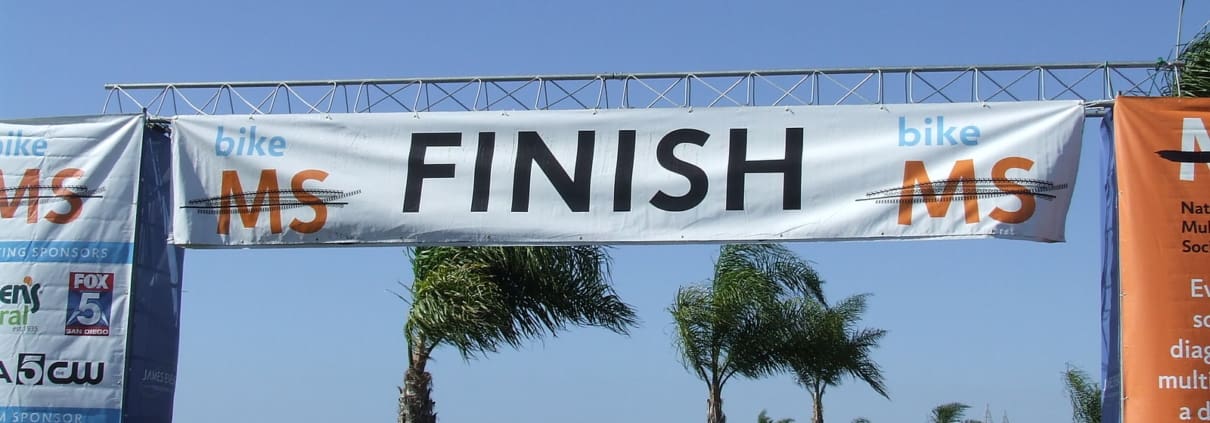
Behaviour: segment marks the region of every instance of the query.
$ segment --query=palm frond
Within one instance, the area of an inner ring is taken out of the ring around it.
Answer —
[[[779,244],[730,244],[721,247],[714,274],[715,282],[726,281],[730,275],[741,275],[747,273],[757,273],[763,280],[774,283],[769,287],[780,294],[787,290],[808,295],[819,300],[821,303],[825,302],[822,287],[823,281],[807,260],[802,259],[787,248]]]
[[[707,380],[712,366],[712,352],[709,347],[714,344],[716,324],[712,324],[715,318],[712,314],[710,288],[702,286],[687,286],[679,289],[673,304],[669,310],[672,315],[676,331],[674,342],[685,367],[703,380]]]
[[[1179,91],[1174,79],[1172,85],[1166,90],[1168,95],[1192,97],[1210,97],[1210,32],[1202,32],[1182,50],[1178,58],[1182,66],[1178,69],[1180,82]]]
[[[851,376],[864,382],[882,396],[889,398],[881,368],[873,359],[872,352],[886,334],[886,330],[856,327],[866,307],[867,293],[846,298],[832,307],[826,307],[808,299],[799,299],[789,302],[786,310],[791,315],[786,319],[794,323],[786,336],[786,342],[779,357],[795,376],[799,384],[810,389],[815,386],[833,386],[841,384],[845,376]]]
[[[418,248],[411,252],[415,281],[412,286],[413,306],[409,314],[409,323],[413,330],[434,342],[447,342],[456,347],[464,357],[495,351],[502,345],[516,347],[526,340],[557,333],[571,326],[599,326],[624,335],[638,321],[632,308],[620,300],[609,283],[609,259],[603,247],[591,246],[566,247],[440,247]]]
[[[1063,378],[1067,396],[1071,402],[1073,415],[1073,423],[1101,423],[1102,404],[1101,387],[1099,383],[1093,381],[1087,373],[1082,370],[1069,365],[1063,374]]]
[[[483,274],[481,266],[471,263],[461,263],[461,265],[447,265],[426,272],[426,278],[414,284],[413,293],[414,302],[409,314],[408,324],[411,332],[422,334],[433,344],[446,341],[462,351],[484,351],[495,351],[501,343],[517,345],[525,336],[512,325],[511,314],[506,305],[507,299],[502,289]]]
[[[957,423],[961,421],[966,411],[971,406],[957,402],[953,402],[940,405],[934,408],[930,416],[930,423]]]
[[[775,420],[767,415],[767,411],[762,409],[757,418],[757,423],[793,423],[794,419],[790,418],[786,418]]]
[[[676,346],[686,367],[703,380],[724,383],[733,376],[762,377],[777,372],[781,365],[775,359],[780,341],[779,333],[787,324],[783,319],[785,315],[777,311],[781,300],[791,293],[808,293],[822,300],[821,280],[809,264],[782,246],[773,244],[735,244],[721,246],[711,280],[705,283],[682,288],[669,309],[677,328]]]

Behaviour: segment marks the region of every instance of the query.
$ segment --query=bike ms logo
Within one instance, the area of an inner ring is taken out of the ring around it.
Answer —
[[[114,277],[114,273],[76,272],[69,272],[69,288],[67,306],[67,318],[65,328],[65,335],[86,336],[108,336],[110,332],[110,311],[112,302]]]
[[[925,161],[909,160],[904,162],[902,184],[866,193],[865,197],[856,200],[898,205],[896,222],[900,225],[911,225],[919,217],[947,219],[953,203],[960,202],[963,221],[967,224],[979,224],[985,216],[999,223],[1018,224],[1027,222],[1035,214],[1039,200],[1053,200],[1057,196],[1050,192],[1067,189],[1067,185],[1029,177],[1036,163],[1029,158],[1017,156],[999,157],[988,166],[989,159],[982,159],[977,166],[974,157],[954,160],[947,178],[937,179],[929,173]],[[983,133],[978,125],[946,126],[945,116],[925,117],[921,127],[910,126],[906,116],[898,119],[898,147],[963,148],[979,145]],[[1001,197],[1012,197],[1016,200],[999,203],[984,215],[980,210],[980,200],[996,199]],[[917,213],[921,204],[927,215]]]
[[[320,188],[314,185],[325,182],[330,173],[319,169],[305,169],[292,174],[284,173],[279,176],[278,168],[261,169],[254,190],[244,188],[252,185],[246,174],[242,179],[239,169],[222,169],[219,196],[190,199],[182,208],[194,210],[199,213],[217,215],[216,234],[231,235],[233,214],[238,216],[238,222],[246,229],[254,229],[261,220],[262,213],[268,215],[269,229],[272,234],[281,234],[286,228],[302,234],[316,233],[324,227],[328,219],[329,209],[342,207],[349,203],[339,200],[359,194],[361,190],[345,191]],[[257,135],[257,126],[240,127],[236,130],[219,126],[216,131],[214,146],[215,157],[260,156],[267,160],[284,157],[288,149],[288,140],[281,136]],[[283,213],[289,222],[283,221]]]

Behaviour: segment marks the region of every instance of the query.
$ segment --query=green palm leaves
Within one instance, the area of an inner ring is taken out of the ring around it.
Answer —
[[[880,369],[870,357],[871,351],[886,332],[856,328],[856,324],[866,307],[865,296],[851,297],[832,307],[825,306],[821,278],[808,263],[780,245],[726,245],[721,248],[711,279],[705,283],[680,288],[670,309],[676,329],[675,343],[685,367],[708,385],[707,418],[708,423],[723,423],[721,391],[726,382],[735,376],[758,378],[786,371],[794,373],[800,383],[812,391],[817,422],[822,420],[821,396],[825,387],[839,384],[844,376],[851,375],[865,381],[881,394],[886,395]]]
[[[771,374],[779,368],[773,356],[780,341],[776,334],[785,327],[778,301],[792,292],[803,292],[813,296],[822,296],[820,279],[807,264],[782,247],[771,245],[727,245],[722,248],[710,282],[704,284],[681,287],[670,310],[676,327],[675,343],[686,367],[704,381],[721,385],[737,374],[747,377],[758,377]]]
[[[780,355],[780,361],[786,365],[799,384],[808,390],[814,403],[813,422],[819,423],[823,421],[822,398],[828,387],[839,385],[850,376],[862,381],[882,396],[889,398],[880,366],[872,359],[872,351],[886,334],[885,330],[856,327],[867,307],[866,302],[868,294],[849,297],[830,307],[814,301],[794,300],[787,303],[789,329],[787,333],[786,345]]]
[[[1175,83],[1168,87],[1167,95],[1194,97],[1210,97],[1210,33],[1202,32],[1191,41],[1181,52],[1178,57],[1181,66],[1178,70],[1180,83],[1179,92]]]
[[[608,283],[608,256],[603,248],[592,246],[569,247],[453,247],[419,248],[413,254],[415,280],[412,290],[412,304],[406,329],[410,338],[423,337],[434,343],[449,343],[467,357],[497,350],[502,345],[515,347],[524,341],[573,326],[600,326],[622,334],[637,321],[634,311],[619,298]]]
[[[934,408],[929,417],[929,423],[960,423],[965,414],[965,411],[971,406],[958,402],[954,402],[940,405]]]
[[[1102,390],[1100,384],[1091,379],[1087,373],[1080,369],[1069,366],[1063,374],[1063,379],[1066,392],[1072,406],[1074,423],[1100,423],[1102,410]]]
[[[779,419],[775,420],[767,415],[767,410],[763,410],[758,414],[757,423],[794,423],[794,419],[789,418]]]
[[[502,346],[518,346],[524,341],[555,333],[571,326],[599,326],[624,335],[637,321],[634,311],[617,296],[609,283],[609,258],[604,248],[597,246],[574,246],[570,247],[448,247],[416,248],[411,256],[415,279],[410,291],[412,304],[405,327],[409,364],[401,394],[399,422],[436,422],[431,395],[431,377],[424,369],[434,348],[444,344],[454,346],[465,359],[496,351]]]

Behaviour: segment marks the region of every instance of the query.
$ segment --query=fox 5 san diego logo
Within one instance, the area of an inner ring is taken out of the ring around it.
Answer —
[[[65,328],[65,335],[86,336],[108,336],[110,332],[110,313],[113,297],[114,273],[86,272],[69,272],[69,286],[67,306],[67,318]]]

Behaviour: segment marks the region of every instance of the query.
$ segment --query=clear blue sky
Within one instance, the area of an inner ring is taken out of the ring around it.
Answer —
[[[959,65],[1152,60],[1168,55],[1176,39],[1178,1],[865,2],[861,1],[537,1],[261,2],[219,0],[202,2],[80,2],[0,1],[0,118],[99,113],[106,82],[170,82],[814,68],[907,65]],[[1006,411],[1013,423],[1071,421],[1059,374],[1069,362],[1096,374],[1099,364],[1099,236],[1097,200],[1097,119],[1089,119],[1075,200],[1068,218],[1067,244],[996,240],[792,244],[794,250],[818,264],[832,299],[866,291],[874,294],[865,324],[890,330],[875,356],[885,369],[892,401],[853,381],[828,392],[825,409],[828,421],[845,422],[862,415],[876,422],[922,422],[933,406],[958,400],[973,406],[969,417],[982,418],[988,404],[997,423]],[[402,247],[375,248],[189,251],[186,257],[182,339],[175,417],[176,422],[392,422],[406,354],[401,329],[407,306],[388,292],[411,278]],[[666,245],[614,248],[614,281],[621,296],[636,307],[644,325],[627,338],[596,329],[581,329],[468,363],[451,350],[439,350],[431,364],[441,422],[691,422],[705,419],[706,387],[682,368],[673,349],[667,308],[678,286],[706,279],[717,245]],[[724,406],[731,422],[753,421],[762,408],[774,416],[810,421],[809,396],[785,377],[728,384]],[[1192,1],[1186,16],[1186,39],[1210,16],[1210,4]]]

